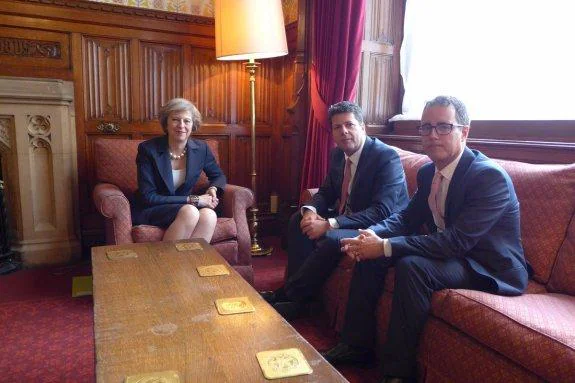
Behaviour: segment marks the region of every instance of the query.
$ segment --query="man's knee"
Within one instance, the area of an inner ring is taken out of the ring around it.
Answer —
[[[319,248],[321,248],[329,252],[339,253],[341,248],[341,241],[340,243],[341,236],[337,233],[337,229],[335,230],[329,230],[325,233],[324,237],[319,240],[317,246]]]
[[[300,230],[300,224],[302,217],[301,213],[298,211],[297,211],[290,217],[289,224],[289,228],[290,232],[294,230]]]

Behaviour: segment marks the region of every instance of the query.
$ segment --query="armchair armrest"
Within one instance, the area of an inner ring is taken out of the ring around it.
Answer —
[[[97,211],[105,217],[106,235],[106,244],[112,244],[133,243],[131,232],[132,224],[130,204],[123,192],[115,185],[107,183],[101,183],[96,185],[93,192],[93,198]]]
[[[301,192],[300,196],[299,205],[302,206],[306,203],[311,200],[314,195],[318,192],[319,188],[313,188],[311,189],[305,189]]]
[[[233,218],[236,224],[237,231],[238,251],[238,265],[251,265],[251,239],[246,214],[246,210],[254,204],[254,196],[251,190],[247,188],[236,185],[226,184],[223,199],[223,216]]]

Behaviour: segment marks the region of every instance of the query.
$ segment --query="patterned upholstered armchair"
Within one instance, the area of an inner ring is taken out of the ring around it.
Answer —
[[[97,184],[93,192],[93,198],[97,209],[105,218],[106,244],[119,244],[161,241],[165,230],[159,227],[146,225],[132,226],[132,221],[129,201],[137,189],[137,176],[136,157],[139,140],[110,139],[98,139],[94,144],[95,171]],[[251,262],[250,245],[250,238],[246,215],[246,211],[254,202],[253,193],[247,188],[228,184],[225,189],[222,203],[222,216],[218,218],[211,244],[248,282],[253,283],[253,270]],[[203,172],[194,189],[195,194],[201,194],[208,186],[208,179]],[[206,140],[208,145],[219,163],[218,142],[213,140]]]

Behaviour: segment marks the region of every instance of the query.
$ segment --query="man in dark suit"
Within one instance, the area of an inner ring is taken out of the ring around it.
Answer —
[[[356,236],[358,228],[366,228],[384,219],[407,205],[408,197],[404,172],[398,155],[393,149],[376,139],[366,136],[362,112],[358,105],[347,101],[330,106],[328,113],[331,122],[333,138],[337,146],[332,153],[329,172],[318,192],[309,203],[291,217],[288,230],[288,258],[287,277],[285,286],[273,292],[261,293],[283,316],[290,317],[297,315],[303,301],[313,296],[337,265],[342,255],[340,251],[340,239]]]
[[[412,379],[416,378],[416,348],[430,308],[431,295],[435,291],[448,288],[474,289],[502,295],[520,295],[527,286],[528,273],[521,243],[519,205],[511,180],[504,170],[480,152],[466,148],[470,122],[464,105],[455,97],[439,96],[425,105],[419,129],[424,150],[433,162],[423,166],[417,176],[418,189],[406,208],[367,230],[360,230],[360,236],[342,241],[342,250],[357,261],[354,269],[341,343],[323,355],[332,363],[362,362],[372,357],[376,329],[375,308],[383,287],[387,268],[393,263],[396,273],[391,316],[383,357],[385,374],[391,380]],[[425,223],[431,233],[423,236],[418,232]]]

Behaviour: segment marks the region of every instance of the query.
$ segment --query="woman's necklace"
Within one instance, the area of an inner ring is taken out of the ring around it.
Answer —
[[[178,160],[182,158],[186,155],[187,150],[187,146],[185,146],[181,154],[180,155],[176,155],[169,151],[169,155],[171,160]]]

